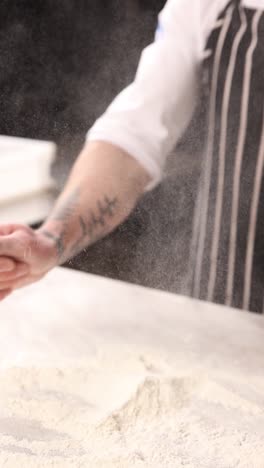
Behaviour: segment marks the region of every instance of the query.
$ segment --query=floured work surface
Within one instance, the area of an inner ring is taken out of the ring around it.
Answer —
[[[153,467],[176,468],[181,466],[194,468],[263,467],[264,453],[264,380],[260,363],[264,361],[260,353],[263,342],[263,323],[260,318],[199,303],[98,278],[57,270],[40,285],[22,292],[1,306],[2,328],[1,345],[7,349],[5,359],[1,361],[0,384],[0,467],[39,468],[53,467],[114,468]],[[67,280],[71,283],[71,300],[65,288]],[[81,295],[85,283],[88,289]],[[35,300],[38,296],[38,310]],[[140,307],[145,309],[144,316]]]

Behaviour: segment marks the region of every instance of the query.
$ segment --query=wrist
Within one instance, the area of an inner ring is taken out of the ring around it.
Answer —
[[[84,234],[82,231],[82,227],[79,222],[71,223],[71,225],[67,225],[57,221],[53,221],[52,219],[46,221],[39,229],[39,234],[43,235],[53,243],[53,247],[56,249],[57,261],[59,265],[64,263],[71,258],[76,255],[88,244],[88,240],[85,242],[83,238]]]
[[[63,235],[56,229],[52,228],[52,226],[48,224],[40,227],[36,232],[37,237],[42,241],[44,240],[46,245],[46,250],[48,261],[51,265],[51,267],[59,266],[61,264],[67,259],[64,258],[65,254],[65,248],[64,244]]]

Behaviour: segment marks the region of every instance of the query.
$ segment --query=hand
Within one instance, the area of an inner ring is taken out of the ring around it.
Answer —
[[[8,295],[14,290],[30,284],[41,279],[59,262],[55,242],[53,239],[48,238],[39,231],[35,231],[26,226],[20,225],[8,225],[4,226],[0,226],[0,301]]]

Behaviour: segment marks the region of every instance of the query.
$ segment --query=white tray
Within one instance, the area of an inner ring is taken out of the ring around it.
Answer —
[[[14,199],[26,196],[39,191],[46,190],[54,186],[54,182],[51,176],[51,166],[55,159],[56,151],[56,145],[51,142],[4,136],[0,136],[0,205]]]

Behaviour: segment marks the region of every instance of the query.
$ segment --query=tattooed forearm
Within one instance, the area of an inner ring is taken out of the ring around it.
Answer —
[[[113,226],[109,226],[108,221],[116,214],[117,198],[110,198],[106,196],[104,198],[97,201],[95,209],[90,211],[87,217],[79,211],[84,211],[78,206],[79,194],[77,190],[69,196],[64,203],[59,206],[48,220],[58,222],[55,232],[47,225],[43,225],[42,234],[54,241],[57,252],[58,259],[60,263],[76,255],[84,248],[102,237],[110,231]],[[79,231],[79,238],[75,239]]]

